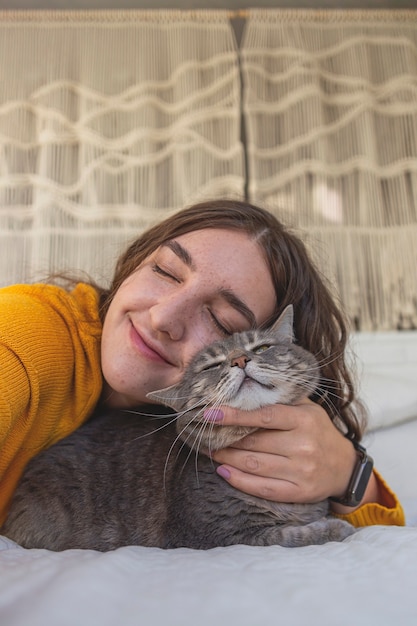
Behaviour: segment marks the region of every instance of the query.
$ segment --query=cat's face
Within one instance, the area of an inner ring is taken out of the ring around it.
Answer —
[[[292,342],[292,307],[288,307],[270,330],[252,330],[234,334],[225,340],[212,344],[196,355],[190,364],[182,380],[177,385],[149,394],[148,397],[161,401],[178,411],[177,430],[182,438],[195,447],[194,441],[212,450],[229,445],[255,429],[217,426],[206,422],[203,416],[205,408],[226,405],[245,410],[251,410],[276,403],[291,404],[313,392],[317,384],[319,373],[318,364],[312,355]]]

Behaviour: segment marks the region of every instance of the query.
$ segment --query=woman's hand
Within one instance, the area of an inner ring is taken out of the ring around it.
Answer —
[[[351,443],[334,425],[323,408],[306,399],[296,406],[276,405],[248,412],[222,406],[223,418],[219,423],[226,425],[235,424],[258,427],[257,431],[241,440],[233,446],[213,453],[212,458],[221,465],[216,471],[234,487],[249,494],[274,501],[306,503],[318,501],[332,496],[341,497],[345,494],[357,459],[356,452]],[[372,501],[377,498],[377,494],[367,490],[363,501]],[[332,509],[341,513],[351,512],[352,509],[333,504]]]

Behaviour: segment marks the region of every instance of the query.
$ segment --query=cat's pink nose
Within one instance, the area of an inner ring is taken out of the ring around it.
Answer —
[[[247,366],[246,365],[250,360],[246,355],[242,354],[236,356],[232,356],[231,361],[231,366],[237,366],[242,369],[243,369]]]

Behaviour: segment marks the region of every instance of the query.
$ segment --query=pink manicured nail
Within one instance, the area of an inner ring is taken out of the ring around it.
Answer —
[[[230,472],[227,468],[223,466],[219,466],[216,470],[217,473],[223,478],[227,480],[231,477],[231,473]]]
[[[223,420],[224,416],[223,411],[219,409],[209,409],[204,412],[203,416],[205,420],[212,422],[219,422]]]

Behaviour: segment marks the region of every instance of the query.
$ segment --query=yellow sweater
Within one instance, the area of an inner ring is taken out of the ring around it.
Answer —
[[[92,287],[82,284],[77,285],[70,293],[56,286],[37,284],[33,285],[17,285],[0,289],[0,525],[3,523],[9,500],[27,462],[37,453],[71,432],[89,417],[99,399],[102,386],[100,359],[101,324],[98,315],[98,294]]]
[[[32,285],[17,285],[0,289],[0,527],[3,522],[11,496],[27,462],[37,453],[71,432],[88,418],[98,402],[102,387],[100,360],[101,325],[98,313],[98,295],[92,287],[80,283],[70,293],[53,285],[36,284]],[[378,477],[384,498],[388,505],[366,504],[345,518],[356,526],[376,524],[404,525],[404,515],[401,505],[385,483]]]

